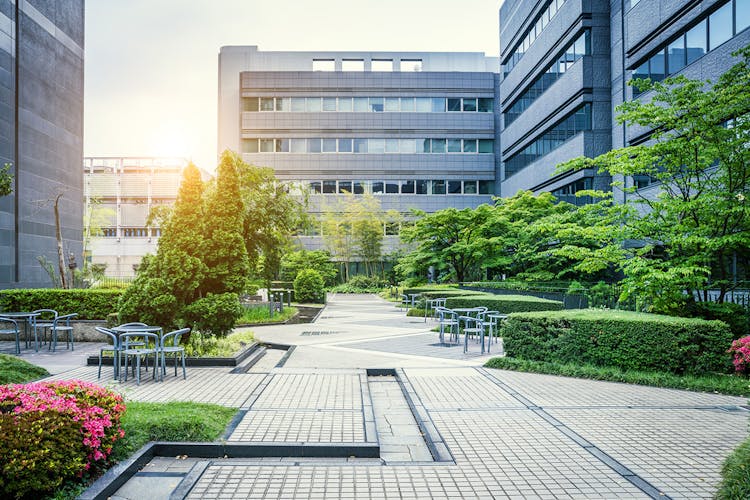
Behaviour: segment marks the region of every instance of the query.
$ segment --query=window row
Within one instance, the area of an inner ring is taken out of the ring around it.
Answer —
[[[587,103],[569,115],[559,123],[532,142],[523,150],[517,153],[505,161],[505,179],[517,173],[525,167],[560,146],[569,139],[584,130],[591,130],[591,105]]]
[[[422,59],[401,59],[399,62],[392,59],[371,59],[370,70],[374,72],[382,72],[405,71],[418,72],[422,71]],[[341,59],[341,71],[356,71],[361,72],[365,71],[365,59]],[[336,59],[313,59],[312,64],[313,71],[322,71],[331,72],[336,70]]]
[[[570,203],[576,206],[580,206],[593,203],[593,198],[589,196],[576,196],[576,192],[584,190],[591,190],[592,186],[593,178],[589,177],[585,177],[557,189],[552,192],[558,201]]]
[[[242,101],[243,111],[248,112],[488,112],[493,112],[494,98],[477,98],[409,97],[243,97]]]
[[[550,0],[545,7],[535,19],[522,38],[514,48],[509,58],[504,61],[504,75],[508,74],[522,57],[531,45],[562,6],[566,0]]]
[[[396,236],[400,234],[401,230],[414,225],[414,221],[409,221],[393,222],[387,221],[383,223],[383,234],[386,236]],[[316,220],[314,223],[310,224],[306,227],[297,229],[297,235],[302,236],[326,236],[326,225]]]
[[[730,0],[701,20],[697,24],[681,34],[660,48],[660,50],[633,71],[632,78],[649,78],[653,81],[660,81],[672,74],[676,73],[750,26],[750,0]],[[634,86],[633,91],[634,97],[641,93]]]
[[[439,153],[490,154],[494,152],[494,139],[461,139],[429,138],[421,139],[371,138],[286,138],[282,139],[260,138],[242,139],[242,153],[343,153],[366,154],[394,154]]]
[[[325,180],[321,181],[309,181],[306,186],[311,194],[368,194],[379,195],[388,194],[431,195],[461,194],[472,195],[494,195],[494,181],[486,180],[412,180],[362,181]]]
[[[138,237],[142,238],[151,237],[157,237],[161,236],[161,228],[135,227],[121,227],[119,235],[117,227],[106,227],[101,229],[101,233],[100,236],[106,238],[127,237]]]
[[[519,116],[539,97],[548,89],[579,59],[586,55],[591,54],[590,31],[586,30],[560,54],[558,58],[547,68],[543,74],[531,83],[531,84],[515,102],[504,112],[505,126],[507,126],[511,123]]]

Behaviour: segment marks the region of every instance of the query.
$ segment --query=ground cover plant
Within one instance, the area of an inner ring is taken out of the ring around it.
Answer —
[[[254,341],[254,333],[249,330],[239,329],[226,337],[220,338],[211,335],[207,335],[200,332],[192,332],[185,347],[186,355],[198,357],[232,357],[251,345]]]
[[[732,332],[724,322],[690,318],[682,318],[635,312],[593,309],[519,313],[510,315],[500,331],[508,357],[537,361],[553,361],[565,364],[578,363],[638,370],[670,372],[679,375],[687,374],[730,373],[732,366],[727,350],[732,342]]]
[[[290,306],[285,306],[282,312],[276,311],[271,315],[268,304],[264,304],[256,306],[243,308],[242,314],[237,320],[235,325],[250,325],[272,323],[282,323],[294,317],[298,312],[297,308]]]
[[[750,498],[750,438],[748,438],[726,459],[722,467],[722,480],[715,498],[722,500],[726,500],[745,499]]]
[[[0,354],[0,384],[18,384],[36,380],[49,375],[49,372],[45,369],[27,362],[24,360],[12,355]]]

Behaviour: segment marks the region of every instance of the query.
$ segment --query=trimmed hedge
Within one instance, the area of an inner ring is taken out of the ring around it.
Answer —
[[[475,291],[467,290],[440,290],[438,291],[431,291],[421,292],[422,296],[430,299],[437,298],[459,297],[484,295],[489,296],[493,296],[492,294],[488,294],[484,292]]]
[[[77,319],[83,320],[106,319],[109,314],[117,312],[118,301],[124,290],[116,289],[9,289],[0,291],[0,311],[31,311],[39,309],[54,309],[60,314],[78,313]]]
[[[539,361],[553,361],[559,363],[584,363],[598,366],[617,367],[624,370],[641,370],[670,372],[678,375],[714,372],[729,373],[733,369],[727,350],[733,338],[729,327],[723,322],[689,318],[682,318],[635,312],[587,309],[549,312],[518,313],[510,316],[500,332],[503,338],[506,354],[512,358]]]
[[[455,297],[448,297],[446,303],[446,307],[450,309],[461,308],[467,308],[484,306],[491,310],[497,310],[502,314],[506,314],[519,312],[542,311],[555,311],[563,309],[563,302],[545,299],[532,296],[480,294],[482,295],[466,295]]]
[[[405,287],[402,292],[405,294],[422,293],[436,291],[461,291],[455,286],[423,285],[424,286],[409,287]]]

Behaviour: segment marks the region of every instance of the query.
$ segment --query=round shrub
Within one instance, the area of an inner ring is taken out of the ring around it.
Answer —
[[[208,293],[206,297],[197,300],[186,307],[183,312],[183,318],[192,329],[197,330],[206,335],[211,335],[222,338],[232,331],[237,320],[242,314],[242,308],[240,304],[238,295],[234,293],[228,293],[216,294]]]
[[[59,382],[43,382],[0,386],[0,449],[4,450],[0,457],[0,494],[6,498],[18,498],[48,493],[59,487],[64,481],[82,475],[93,467],[101,466],[110,454],[114,443],[125,435],[119,423],[125,409],[120,395],[94,384],[75,380]]]
[[[304,269],[299,271],[294,281],[294,289],[296,301],[304,303],[307,302],[314,302],[318,303],[323,302],[325,297],[324,282],[320,274],[316,270],[310,269]]]

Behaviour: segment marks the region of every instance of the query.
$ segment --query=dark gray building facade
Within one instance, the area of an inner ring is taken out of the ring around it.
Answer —
[[[578,156],[594,157],[610,149],[639,143],[647,138],[646,132],[616,124],[614,108],[625,100],[636,98],[648,99],[648,94],[639,95],[626,83],[634,77],[649,77],[656,81],[675,74],[706,80],[715,80],[734,63],[730,53],[750,43],[750,2],[743,0],[616,0],[506,0],[500,10],[500,93],[501,195],[507,197],[521,190],[549,191],[566,201],[581,203],[587,200],[574,198],[575,191],[586,188],[607,189],[612,179],[587,170],[556,175],[555,165]],[[625,201],[625,193],[615,192],[618,201]],[[638,179],[626,179],[627,183],[642,182]]]
[[[54,209],[54,200],[59,196],[60,221],[66,256],[72,253],[81,264],[83,212],[83,174],[82,170],[84,26],[84,0],[0,0],[0,164],[12,164],[13,194],[0,198],[0,288],[49,286],[53,283],[37,260],[42,255],[52,262],[57,263]]]

